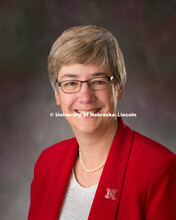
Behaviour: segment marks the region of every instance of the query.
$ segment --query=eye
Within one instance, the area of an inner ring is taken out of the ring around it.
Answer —
[[[104,85],[106,82],[102,80],[96,80],[92,82],[92,84],[97,85]]]
[[[71,86],[69,87],[73,86],[77,86],[79,83],[76,81],[67,81],[63,83],[63,86]]]

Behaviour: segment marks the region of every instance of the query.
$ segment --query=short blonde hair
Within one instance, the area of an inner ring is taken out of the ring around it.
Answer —
[[[126,81],[126,70],[122,52],[120,48],[116,38],[112,34],[112,33],[107,30],[103,28],[92,25],[88,25],[84,26],[79,26],[70,28],[65,30],[61,35],[54,43],[51,49],[48,59],[48,66],[49,78],[52,85],[55,90],[56,81],[58,77],[58,73],[63,66],[72,64],[76,63],[88,65],[90,64],[94,64],[98,66],[103,66],[108,67],[116,79],[119,85],[123,84],[124,85]]]

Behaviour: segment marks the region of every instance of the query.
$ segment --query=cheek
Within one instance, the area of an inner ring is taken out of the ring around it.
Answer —
[[[60,97],[61,109],[64,110],[65,108],[65,110],[70,108],[74,102],[74,97],[69,96],[69,94],[62,94]]]
[[[112,109],[116,108],[117,102],[117,95],[113,89],[114,88],[111,88],[106,91],[104,89],[104,92],[103,92],[98,95],[97,96],[98,100],[101,100],[99,101],[105,104],[103,105],[107,106],[105,107],[112,110]]]

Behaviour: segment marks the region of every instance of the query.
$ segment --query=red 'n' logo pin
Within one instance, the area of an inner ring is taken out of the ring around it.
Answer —
[[[115,189],[107,188],[107,194],[105,196],[106,199],[109,199],[116,200],[117,196],[116,198],[118,191],[118,189]]]

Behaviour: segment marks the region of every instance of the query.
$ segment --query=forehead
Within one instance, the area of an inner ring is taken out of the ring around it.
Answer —
[[[90,65],[80,64],[74,63],[76,64],[65,65],[62,67],[58,73],[58,78],[59,80],[67,77],[80,78],[88,77],[86,78],[94,77],[100,75],[108,75],[108,76],[112,75],[109,69],[109,67],[105,66],[99,66],[92,64]]]

